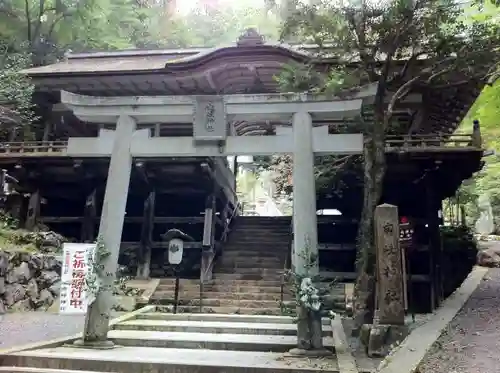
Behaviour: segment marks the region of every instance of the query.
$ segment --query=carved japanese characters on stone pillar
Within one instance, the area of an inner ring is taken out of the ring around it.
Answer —
[[[375,214],[376,255],[377,263],[378,309],[379,323],[383,325],[404,325],[404,300],[403,289],[402,258],[399,243],[399,233],[398,210],[397,206],[387,204],[383,204],[376,207]]]

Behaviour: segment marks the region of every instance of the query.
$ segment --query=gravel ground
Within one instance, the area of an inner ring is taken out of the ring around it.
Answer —
[[[0,349],[5,349],[27,344],[73,335],[78,333],[82,330],[84,322],[84,316],[76,315],[59,315],[54,313],[34,312],[22,313],[0,315]]]
[[[500,373],[500,269],[491,269],[466,303],[424,358],[419,368],[418,373]]]

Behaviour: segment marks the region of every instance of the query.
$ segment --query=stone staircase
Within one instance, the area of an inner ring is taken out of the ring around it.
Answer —
[[[224,246],[222,255],[217,259],[213,274],[213,280],[203,285],[203,290],[200,300],[200,285],[199,280],[191,280],[181,279],[179,286],[179,303],[178,312],[200,312],[211,313],[260,315],[281,315],[281,300],[288,304],[292,299],[290,292],[285,289],[282,300],[282,280],[285,263],[290,250],[290,217],[276,217],[240,216],[235,222],[227,244]],[[175,279],[162,279],[152,299],[152,304],[170,304],[174,298]]]
[[[323,342],[325,347],[333,352],[330,356],[319,358],[305,358],[287,357],[284,353],[295,347],[297,342],[296,327],[292,318],[283,316],[260,316],[201,314],[169,314],[149,311],[145,313],[136,313],[133,318],[129,318],[114,325],[107,336],[120,348],[107,350],[76,348],[71,346],[70,341],[50,344],[45,347],[17,352],[2,356],[0,372],[63,373],[92,372],[151,373],[210,373],[214,372],[235,373],[316,373],[320,372],[335,373],[340,372],[335,351],[336,340],[332,332],[334,325],[327,319],[323,319]]]

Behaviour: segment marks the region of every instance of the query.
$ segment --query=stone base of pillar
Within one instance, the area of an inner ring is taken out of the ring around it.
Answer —
[[[400,344],[408,335],[408,327],[403,325],[376,325],[366,324],[362,326],[361,341],[365,346],[369,357],[385,357],[390,353],[392,348]]]
[[[286,357],[300,357],[298,358],[306,357],[321,357],[332,356],[334,355],[333,351],[331,351],[325,348],[317,349],[309,349],[293,348],[288,352],[283,355]]]
[[[90,349],[103,350],[108,350],[113,349],[120,346],[115,345],[111,340],[99,341],[84,341],[83,339],[79,339],[75,341],[74,340],[73,344],[69,345],[69,347],[78,348]]]

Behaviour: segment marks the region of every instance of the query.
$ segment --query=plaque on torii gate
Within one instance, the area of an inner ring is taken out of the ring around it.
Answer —
[[[195,142],[221,142],[226,140],[227,136],[227,126],[227,122],[225,106],[223,96],[194,96],[193,121],[193,138]]]

